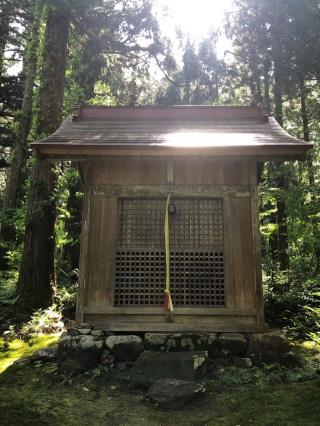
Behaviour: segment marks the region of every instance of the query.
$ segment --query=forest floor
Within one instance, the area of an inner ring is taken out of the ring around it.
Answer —
[[[219,380],[212,380],[207,383],[207,392],[202,399],[179,410],[166,411],[145,400],[143,393],[128,391],[109,374],[98,369],[74,378],[60,374],[55,363],[38,363],[21,366],[9,365],[16,359],[30,354],[37,349],[54,343],[57,336],[37,336],[32,347],[20,341],[13,341],[5,352],[0,353],[0,409],[0,426],[21,425],[79,426],[86,425],[93,426],[97,425],[120,426],[132,425],[147,426],[193,425],[224,426],[272,426],[318,426],[320,422],[320,379],[319,375],[320,357],[319,349],[302,349],[305,362],[303,368],[288,370],[276,365],[267,368],[235,369],[226,370]]]

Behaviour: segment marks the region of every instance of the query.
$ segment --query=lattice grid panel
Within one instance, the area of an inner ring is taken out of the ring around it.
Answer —
[[[179,306],[224,306],[224,263],[223,240],[223,203],[221,199],[178,198],[171,201],[176,207],[176,213],[170,216],[170,262],[171,292],[174,305]],[[115,306],[155,306],[163,304],[163,291],[165,283],[164,224],[165,204],[165,199],[153,198],[123,198],[118,201],[118,224],[115,287]]]

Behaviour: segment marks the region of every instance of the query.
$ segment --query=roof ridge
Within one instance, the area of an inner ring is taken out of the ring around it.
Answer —
[[[268,121],[268,114],[263,106],[250,106],[202,105],[188,105],[166,106],[114,106],[92,105],[83,105],[77,104],[74,108],[72,117],[72,121],[78,121],[84,118],[92,119],[99,118],[142,118],[147,119],[151,118],[160,119],[223,119],[257,119],[263,121]]]

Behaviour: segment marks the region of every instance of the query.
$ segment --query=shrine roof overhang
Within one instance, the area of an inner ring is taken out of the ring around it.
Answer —
[[[274,117],[268,116],[261,107],[192,106],[152,107],[128,107],[80,106],[75,108],[73,116],[65,120],[55,133],[44,139],[31,144],[40,158],[79,160],[94,157],[119,155],[132,156],[220,156],[245,156],[254,157],[258,160],[303,160],[313,145],[292,137],[277,122]]]

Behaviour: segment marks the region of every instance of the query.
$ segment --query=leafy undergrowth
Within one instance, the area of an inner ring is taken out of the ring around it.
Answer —
[[[207,384],[208,392],[202,399],[179,410],[168,411],[158,408],[144,400],[143,394],[136,392],[130,393],[121,387],[120,382],[109,374],[98,369],[74,378],[60,374],[55,363],[13,366],[0,375],[0,402],[1,424],[6,426],[19,425],[105,425],[115,426],[119,425],[159,426],[163,425],[220,426],[244,425],[265,426],[269,425],[280,426],[315,426],[320,424],[320,380],[317,376],[315,366],[319,361],[319,352],[302,348],[305,353],[305,377],[302,370],[288,372],[276,366],[265,369],[231,370],[227,368],[221,378],[212,380]]]
[[[0,374],[4,371],[10,366],[17,360],[23,357],[31,355],[39,349],[49,346],[56,343],[60,334],[44,334],[33,337],[30,341],[26,342],[22,340],[16,338],[8,342],[4,339],[0,337]]]

